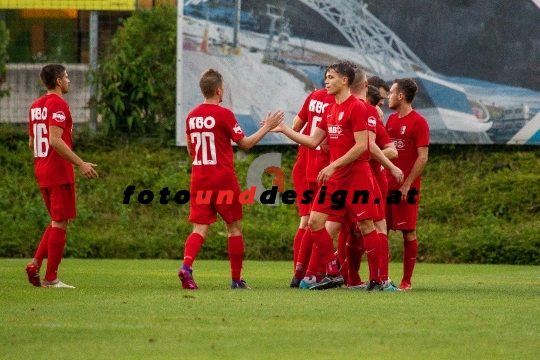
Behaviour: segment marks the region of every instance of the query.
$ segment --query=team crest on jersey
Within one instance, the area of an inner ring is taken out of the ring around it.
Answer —
[[[344,113],[345,112],[340,112],[338,116],[338,121],[341,121],[343,117]]]
[[[371,115],[368,119],[368,125],[372,126],[376,126],[377,122],[376,118],[372,116]]]
[[[58,122],[62,122],[66,120],[66,117],[63,111],[57,111],[59,112],[54,112],[52,115],[52,120],[54,120]]]
[[[400,131],[400,135],[401,133],[403,136],[404,132],[405,134],[406,126],[402,126]]]
[[[233,127],[233,131],[237,134],[241,134],[243,132],[238,123],[235,123],[237,124]]]

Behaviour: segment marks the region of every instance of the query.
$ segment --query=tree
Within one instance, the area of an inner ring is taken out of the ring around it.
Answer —
[[[146,10],[136,10],[131,17],[123,21],[113,38],[112,43],[100,61],[100,66],[92,81],[98,89],[97,102],[97,111],[102,116],[107,134],[126,134],[130,136],[151,135],[164,135],[169,138],[174,138],[175,120],[176,78],[176,6],[165,5]]]
[[[7,48],[10,38],[10,33],[5,24],[4,21],[0,21],[0,99],[4,97],[9,96],[10,92],[9,89],[2,88],[5,82],[6,82],[8,57]]]

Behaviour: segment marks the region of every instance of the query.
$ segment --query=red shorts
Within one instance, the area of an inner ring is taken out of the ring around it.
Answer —
[[[374,186],[374,197],[373,202],[379,202],[375,204],[377,208],[378,214],[378,215],[373,218],[374,223],[375,222],[380,221],[385,219],[385,201],[382,196],[381,191],[377,182],[375,178],[373,182]]]
[[[209,225],[215,222],[218,212],[227,225],[242,219],[242,205],[239,201],[240,187],[226,191],[232,191],[232,199],[228,196],[220,196],[220,190],[199,190],[202,194],[199,204],[197,200],[197,191],[190,194],[190,213],[188,221],[192,223]],[[211,197],[207,200],[207,194]],[[229,205],[229,199],[233,201]],[[202,202],[209,202],[206,204]]]
[[[305,162],[297,162],[294,166],[292,170],[292,177],[293,181],[294,189],[297,195],[297,205],[299,216],[305,216],[310,214],[311,203],[306,204],[302,204],[300,200],[303,198],[303,193],[308,190],[310,190],[309,186],[309,182],[307,180],[306,173]],[[315,189],[313,196],[315,195],[316,191]]]
[[[76,218],[76,207],[75,186],[74,182],[69,184],[58,185],[42,188],[40,188],[47,208],[51,217],[52,221],[59,222]]]
[[[387,226],[388,230],[416,230],[417,219],[419,203],[420,199],[420,191],[419,186],[417,189],[419,193],[415,198],[417,203],[413,204],[410,204],[406,201],[401,200],[399,204],[386,204],[386,216]]]
[[[387,176],[377,176],[376,178],[375,176],[375,181],[378,185],[381,193],[381,203],[383,204],[383,208],[384,208],[386,204],[386,200],[388,193],[388,181],[386,177]]]
[[[355,223],[359,221],[376,217],[378,214],[377,208],[374,202],[374,191],[373,178],[370,176],[358,176],[354,181],[343,183],[330,182],[326,184],[326,192],[324,198],[321,194],[325,189],[322,185],[314,199],[312,210],[318,212],[330,215],[331,219],[338,219],[334,216],[340,216],[344,218],[347,213],[351,221]],[[355,199],[355,192],[366,192],[368,196],[365,204],[363,203],[365,199],[361,196]]]

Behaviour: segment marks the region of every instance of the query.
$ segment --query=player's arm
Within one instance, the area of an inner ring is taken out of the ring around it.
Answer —
[[[240,148],[245,151],[249,150],[254,146],[269,132],[277,126],[283,122],[284,116],[284,111],[276,111],[273,115],[270,111],[266,117],[266,118],[260,123],[264,125],[256,132],[250,136],[241,138],[237,143]]]
[[[388,158],[389,160],[396,159],[398,156],[398,152],[395,146],[392,142],[389,143],[384,145],[383,149],[381,149],[381,150],[387,159]]]
[[[291,129],[297,132],[300,132],[306,123],[306,122],[301,119],[297,114],[293,120],[293,123]]]
[[[369,131],[370,153],[371,157],[381,164],[384,168],[388,169],[400,184],[403,183],[403,179],[404,175],[401,169],[397,167],[386,157],[381,149],[377,146],[375,142],[376,135],[373,131]]]
[[[187,133],[186,136],[186,141],[187,151],[190,156],[192,156],[192,146],[191,142],[190,137]]]
[[[368,130],[363,130],[354,132],[355,144],[349,151],[339,158],[329,164],[328,166],[321,170],[318,176],[317,181],[321,183],[327,182],[330,177],[335,171],[337,169],[341,167],[349,164],[360,157],[364,153],[368,150]]]
[[[94,164],[85,162],[72,151],[64,141],[62,138],[62,136],[64,129],[58,126],[53,125],[49,127],[50,134],[49,135],[49,140],[51,147],[63,157],[69,161],[76,166],[85,178],[89,179],[98,177],[97,172],[92,168],[98,165]]]
[[[405,199],[410,187],[414,181],[422,172],[428,160],[428,146],[423,146],[416,149],[418,155],[410,173],[405,180],[400,188],[402,194],[402,198]]]
[[[326,137],[326,132],[320,128],[316,128],[314,132],[311,136],[302,134],[293,130],[282,123],[271,131],[276,132],[281,132],[290,139],[297,143],[305,146],[311,149],[315,149]]]

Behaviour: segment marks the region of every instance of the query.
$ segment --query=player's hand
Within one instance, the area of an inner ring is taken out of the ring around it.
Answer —
[[[391,169],[390,170],[391,174],[393,175],[398,182],[399,184],[403,184],[404,179],[404,175],[402,171],[402,170],[395,166]]]
[[[98,166],[96,164],[85,162],[84,162],[78,166],[78,168],[82,175],[87,179],[98,178],[98,174],[95,170],[94,167]]]
[[[329,165],[321,170],[318,175],[317,180],[317,181],[319,184],[323,184],[327,182],[333,173],[334,173],[335,169]]]
[[[407,196],[410,189],[410,185],[403,184],[399,189],[399,190],[401,193],[401,199],[402,201],[406,201],[407,200]]]
[[[268,112],[266,118],[260,123],[264,123],[263,127],[264,125],[270,129],[268,130],[272,130],[282,123],[284,119],[284,112],[280,110],[279,110],[274,113]]]

